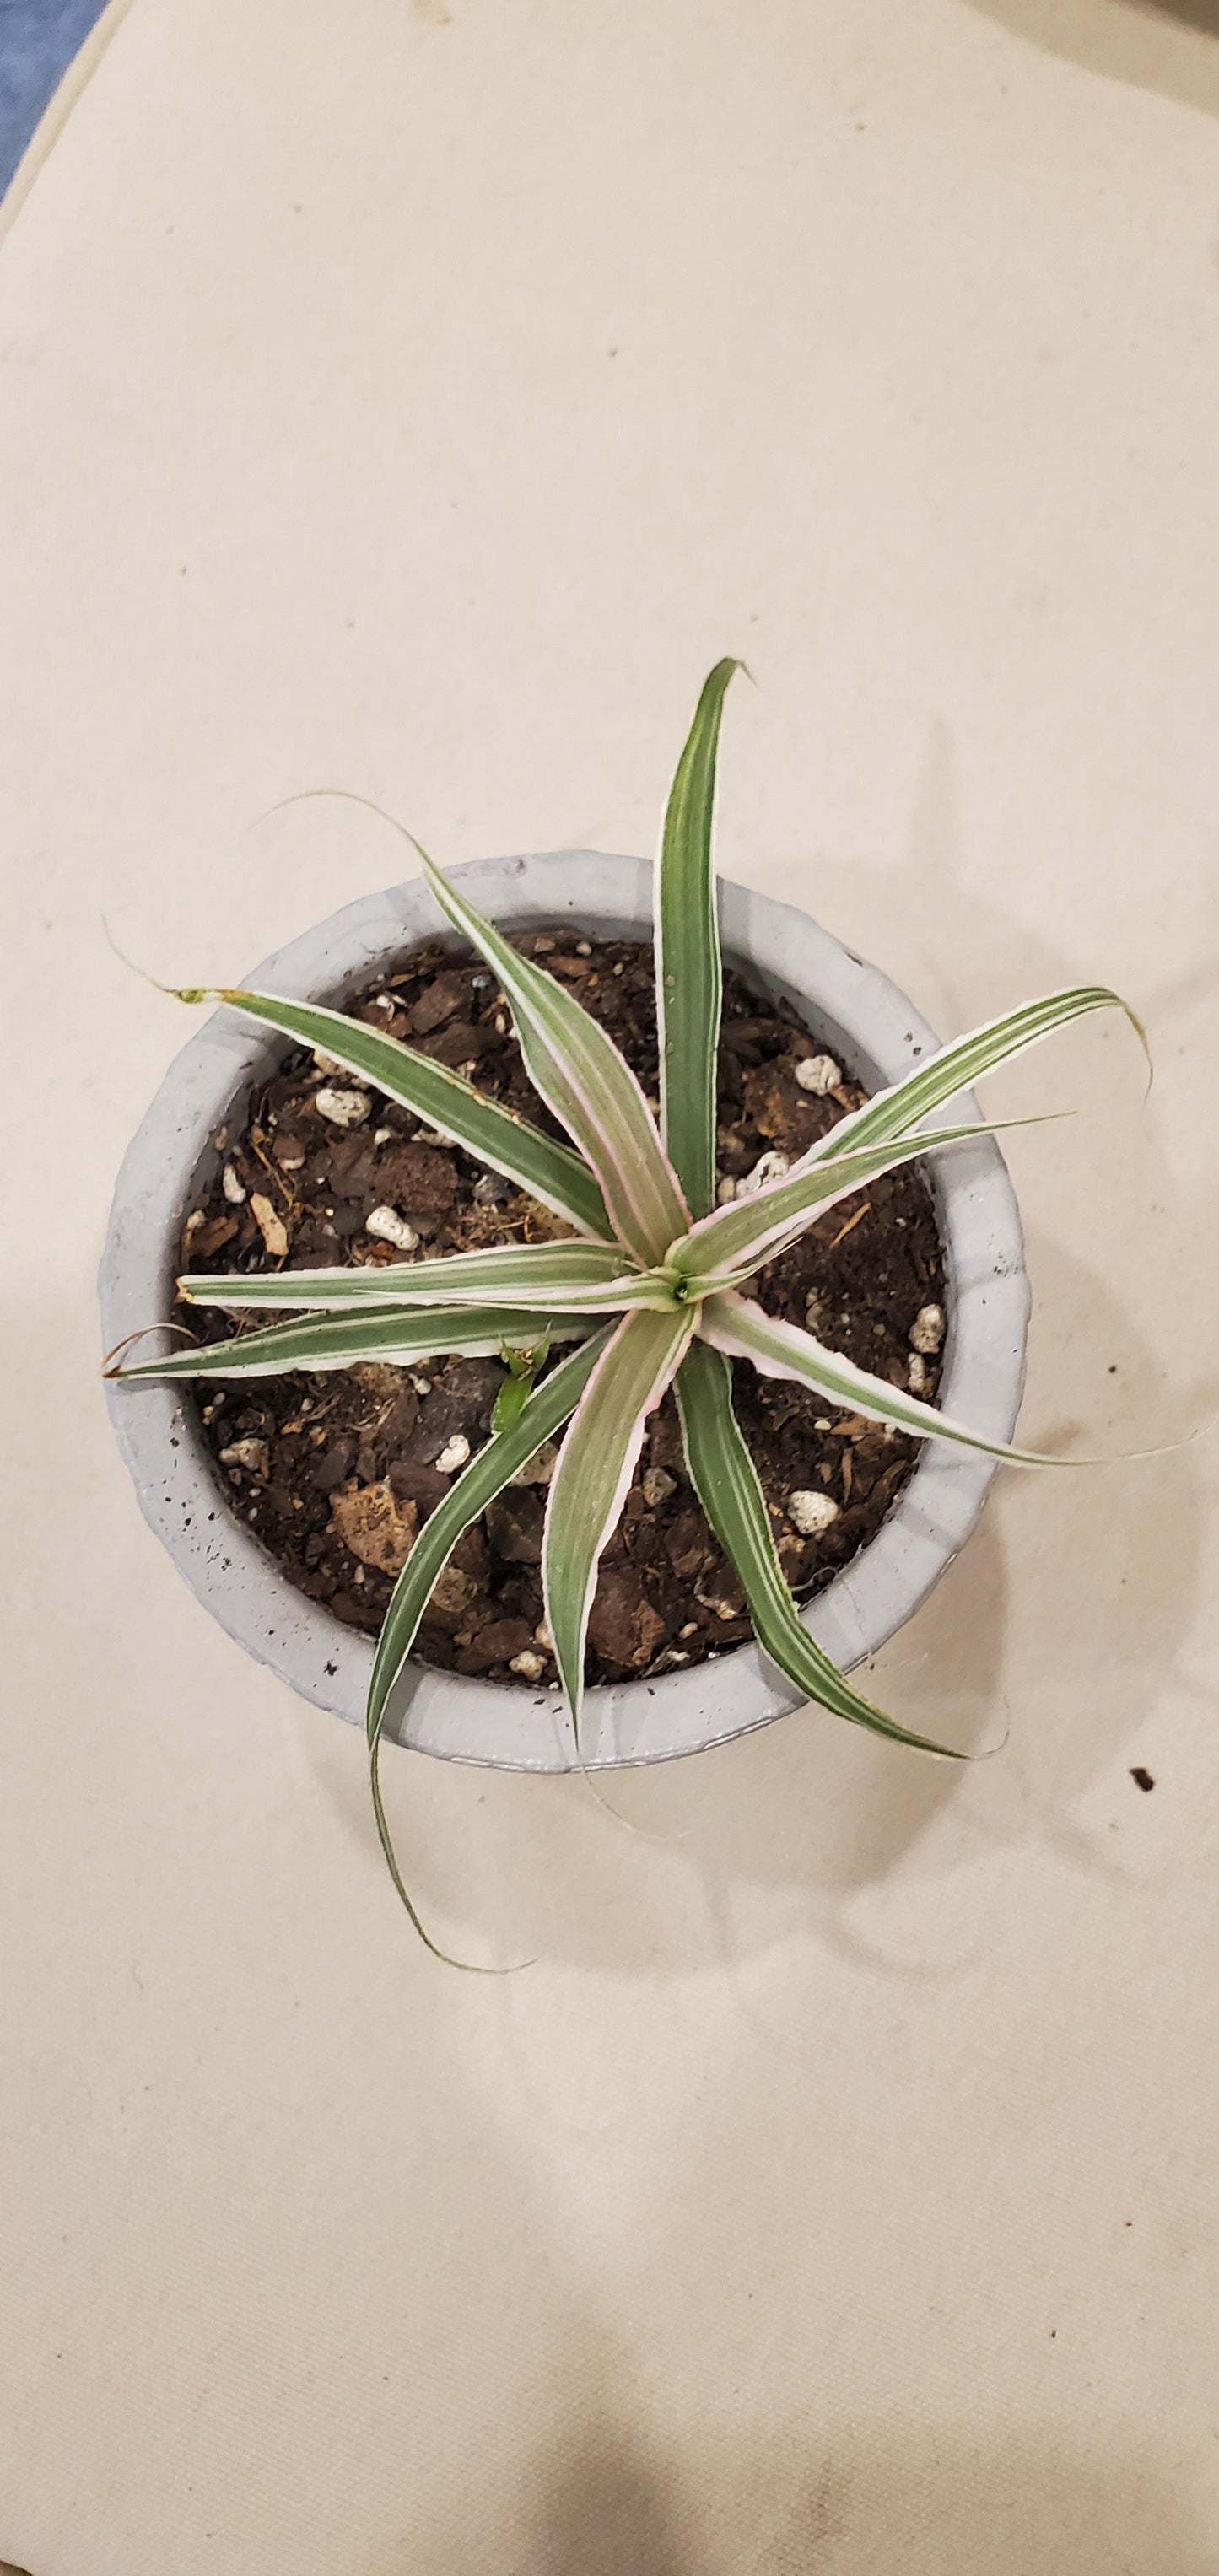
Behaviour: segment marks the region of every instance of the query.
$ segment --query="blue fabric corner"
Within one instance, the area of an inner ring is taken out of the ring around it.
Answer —
[[[7,188],[32,133],[63,76],[102,11],[104,0],[0,0],[0,196]]]

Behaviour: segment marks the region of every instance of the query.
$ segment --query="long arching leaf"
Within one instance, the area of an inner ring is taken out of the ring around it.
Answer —
[[[338,1265],[322,1269],[243,1274],[184,1274],[178,1285],[189,1303],[239,1309],[262,1307],[363,1311],[371,1307],[442,1303],[484,1305],[494,1302],[569,1311],[600,1311],[670,1302],[664,1287],[627,1263],[619,1246],[584,1242],[487,1247],[452,1256],[357,1267]]]
[[[463,1310],[445,1306],[431,1309],[377,1309],[355,1314],[309,1315],[218,1343],[192,1346],[160,1359],[111,1368],[109,1376],[124,1380],[238,1379],[301,1370],[326,1371],[371,1361],[407,1366],[442,1356],[497,1356],[503,1348],[528,1349],[538,1334],[537,1312],[515,1308],[475,1307]],[[550,1324],[551,1339],[577,1339],[591,1331],[594,1318],[558,1319]]]
[[[730,1371],[726,1359],[704,1342],[694,1341],[681,1365],[675,1386],[689,1471],[705,1515],[744,1585],[755,1633],[764,1650],[799,1689],[833,1713],[913,1749],[959,1760],[966,1757],[901,1727],[856,1691],[816,1644],[804,1626],[781,1571],[762,1488],[733,1412]]]
[[[671,1246],[671,1259],[695,1293],[735,1286],[792,1245],[820,1216],[868,1182],[903,1163],[950,1145],[1004,1132],[1008,1126],[1042,1123],[1031,1119],[988,1126],[977,1122],[919,1132],[914,1137],[883,1141],[833,1158],[804,1156],[791,1172],[743,1198],[721,1207],[692,1227],[680,1245]]]
[[[655,910],[655,949],[662,1136],[694,1217],[705,1215],[715,1200],[716,1085],[722,978],[712,849],[717,752],[724,697],[739,662],[725,658],[707,678],[670,788],[661,839]]]
[[[699,1309],[699,1332],[715,1348],[731,1356],[748,1358],[763,1375],[789,1379],[812,1387],[832,1403],[893,1426],[920,1438],[932,1438],[965,1447],[1013,1465],[1071,1467],[1099,1462],[1026,1451],[980,1434],[829,1350],[802,1329],[768,1316],[757,1303],[730,1292],[708,1297]]]
[[[836,1126],[812,1151],[812,1157],[825,1157],[904,1134],[927,1114],[1060,1027],[1097,1009],[1117,1008],[1126,1015],[1147,1052],[1146,1034],[1136,1014],[1115,990],[1098,986],[1063,988],[989,1022],[938,1050],[914,1071],[878,1094]]]
[[[422,873],[439,906],[495,969],[510,1005],[525,1066],[537,1091],[566,1128],[596,1175],[614,1232],[629,1251],[647,1264],[661,1259],[668,1244],[689,1225],[689,1213],[637,1079],[605,1031],[559,983],[512,947],[420,851]]]
[[[596,1180],[579,1156],[503,1106],[482,1095],[460,1075],[389,1036],[328,1007],[250,991],[190,989],[179,997],[194,1002],[216,1000],[318,1049],[407,1108],[448,1139],[511,1180],[586,1235],[604,1238],[612,1231]]]
[[[609,1336],[607,1331],[590,1339],[539,1382],[510,1427],[492,1436],[478,1452],[422,1527],[394,1590],[378,1644],[366,1713],[372,1801],[382,1849],[400,1899],[429,1948],[435,1948],[418,1916],[401,1877],[380,1793],[379,1755],[388,1703],[416,1636],[433,1589],[462,1534],[544,1442],[557,1432],[573,1411]]]
[[[598,1360],[565,1439],[550,1486],[543,1543],[543,1584],[547,1618],[578,1741],[586,1631],[601,1551],[617,1523],[640,1451],[647,1417],[661,1399],[688,1344],[695,1320],[695,1309],[670,1307],[667,1314],[636,1314],[624,1318]]]

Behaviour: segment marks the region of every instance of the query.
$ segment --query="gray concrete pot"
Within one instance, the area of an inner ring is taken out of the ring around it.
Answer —
[[[194,1592],[232,1637],[309,1700],[361,1724],[373,1645],[296,1592],[230,1510],[180,1388],[153,1384],[108,1388],[111,1416],[145,1516]],[[180,1228],[191,1200],[217,1160],[212,1135],[265,1072],[284,1044],[221,1009],[176,1057],[120,1169],[99,1279],[105,1348],[171,1310]],[[945,1408],[991,1436],[1011,1437],[1022,1389],[1029,1300],[1017,1204],[997,1145],[985,1137],[938,1159],[934,1179],[948,1274],[949,1322],[941,1395]],[[938,1042],[894,985],[799,912],[730,883],[720,886],[724,951],[756,987],[792,1005],[870,1090],[898,1079]],[[919,1606],[976,1525],[994,1469],[986,1459],[930,1441],[891,1518],[806,1612],[816,1642],[845,1670],[875,1652]],[[591,1690],[586,1703],[586,1760],[600,1767],[648,1763],[699,1750],[761,1725],[802,1703],[758,1648],[750,1644],[692,1670]],[[476,1764],[549,1772],[573,1767],[569,1725],[558,1698],[410,1666],[389,1732],[419,1750]],[[590,936],[651,935],[652,867],[640,860],[572,852],[480,862],[454,871],[473,903],[507,929],[571,919]],[[343,997],[358,990],[388,954],[437,935],[444,924],[417,880],[352,903],[255,968],[247,983],[300,998]]]

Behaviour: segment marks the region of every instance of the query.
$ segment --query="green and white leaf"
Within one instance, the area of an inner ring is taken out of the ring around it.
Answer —
[[[1098,1009],[1115,1008],[1123,1012],[1148,1051],[1143,1025],[1123,998],[1110,988],[1093,985],[1058,990],[990,1021],[938,1050],[914,1071],[876,1095],[837,1126],[810,1153],[822,1158],[902,1135],[933,1110],[1064,1025]]]
[[[347,1310],[418,1302],[485,1305],[493,1302],[575,1312],[603,1312],[635,1305],[654,1306],[668,1302],[664,1285],[625,1260],[620,1246],[585,1241],[487,1247],[452,1256],[365,1266],[243,1274],[184,1274],[178,1286],[189,1303],[241,1309],[263,1306]]]
[[[822,1215],[870,1181],[905,1162],[950,1145],[1004,1132],[1008,1126],[1040,1122],[1014,1121],[991,1126],[977,1122],[916,1133],[913,1137],[888,1140],[831,1158],[806,1153],[790,1173],[721,1208],[694,1225],[681,1243],[670,1248],[670,1259],[695,1294],[735,1286],[792,1245]]]
[[[733,1357],[747,1357],[762,1374],[791,1380],[810,1386],[833,1403],[922,1438],[933,1438],[977,1451],[1010,1464],[1034,1467],[1049,1465],[1074,1466],[1093,1462],[1025,1451],[977,1432],[824,1347],[809,1333],[767,1315],[757,1303],[730,1292],[708,1297],[699,1309],[699,1332],[713,1347]]]
[[[481,1162],[495,1169],[585,1234],[605,1238],[612,1230],[594,1177],[580,1157],[513,1112],[481,1094],[460,1075],[399,1041],[331,1008],[245,990],[188,993],[191,1000],[216,999],[324,1053],[410,1111]]]
[[[395,1587],[377,1647],[366,1715],[372,1798],[379,1837],[398,1895],[429,1948],[435,1948],[418,1917],[400,1873],[380,1793],[379,1756],[388,1704],[419,1629],[434,1587],[464,1531],[573,1412],[609,1337],[609,1327],[558,1364],[534,1389],[512,1426],[492,1436],[473,1458],[422,1527]]]
[[[718,745],[724,697],[739,662],[725,658],[707,678],[671,786],[662,831],[655,906],[657,1015],[662,1136],[694,1218],[704,1215],[715,1202],[716,1085],[722,978],[713,857],[713,822]]]
[[[689,1224],[689,1213],[638,1081],[605,1031],[557,981],[523,956],[451,885],[421,850],[422,871],[438,904],[495,969],[511,1009],[522,1056],[536,1090],[564,1125],[595,1173],[614,1232],[630,1252],[647,1263],[661,1259],[667,1246]]]
[[[760,1481],[733,1412],[730,1371],[725,1357],[697,1340],[683,1359],[675,1385],[690,1476],[707,1520],[742,1581],[758,1643],[797,1688],[835,1714],[908,1747],[952,1759],[965,1757],[901,1727],[856,1691],[817,1645],[804,1625],[781,1570]]]
[[[550,1483],[543,1544],[543,1585],[546,1613],[561,1678],[579,1738],[587,1625],[601,1551],[618,1521],[640,1451],[648,1415],[660,1401],[690,1340],[696,1309],[671,1306],[666,1314],[634,1314],[623,1319],[605,1348],[582,1395]]]
[[[190,1380],[212,1377],[230,1379],[280,1374],[294,1370],[328,1371],[370,1361],[407,1366],[442,1356],[500,1356],[505,1347],[527,1348],[537,1340],[537,1313],[523,1309],[492,1307],[444,1308],[379,1309],[357,1314],[308,1315],[211,1345],[193,1345],[162,1358],[115,1368],[108,1374],[124,1380]],[[551,1326],[551,1338],[578,1339],[592,1330],[593,1318],[560,1319]]]

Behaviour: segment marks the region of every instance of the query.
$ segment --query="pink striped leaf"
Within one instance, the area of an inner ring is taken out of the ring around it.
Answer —
[[[672,1299],[661,1280],[634,1267],[617,1244],[555,1240],[540,1244],[490,1246],[451,1256],[405,1260],[358,1267],[339,1266],[249,1274],[184,1274],[178,1285],[188,1303],[238,1309],[265,1307],[337,1312],[364,1311],[374,1307],[451,1304],[455,1307],[499,1303],[540,1308],[546,1312],[605,1312],[636,1305],[671,1305]]]
[[[670,1247],[669,1258],[693,1295],[738,1285],[759,1268],[789,1248],[821,1215],[873,1179],[904,1162],[948,1145],[1002,1132],[1005,1128],[973,1122],[879,1143],[819,1161],[806,1153],[789,1173],[720,1208],[694,1225],[682,1241]]]
[[[330,1007],[247,990],[193,988],[180,990],[178,997],[189,1002],[218,1001],[328,1055],[333,1061],[414,1113],[439,1133],[512,1181],[585,1235],[604,1238],[609,1232],[605,1208],[591,1171],[570,1148],[545,1135],[524,1118],[481,1093],[458,1073],[381,1031]]]
[[[1045,1465],[1072,1466],[1099,1463],[1022,1450],[977,1432],[829,1350],[807,1332],[767,1315],[757,1303],[730,1292],[708,1297],[699,1309],[699,1334],[727,1356],[748,1358],[762,1374],[806,1384],[833,1403],[921,1438],[932,1438],[973,1449],[1009,1464],[1034,1467]]]

